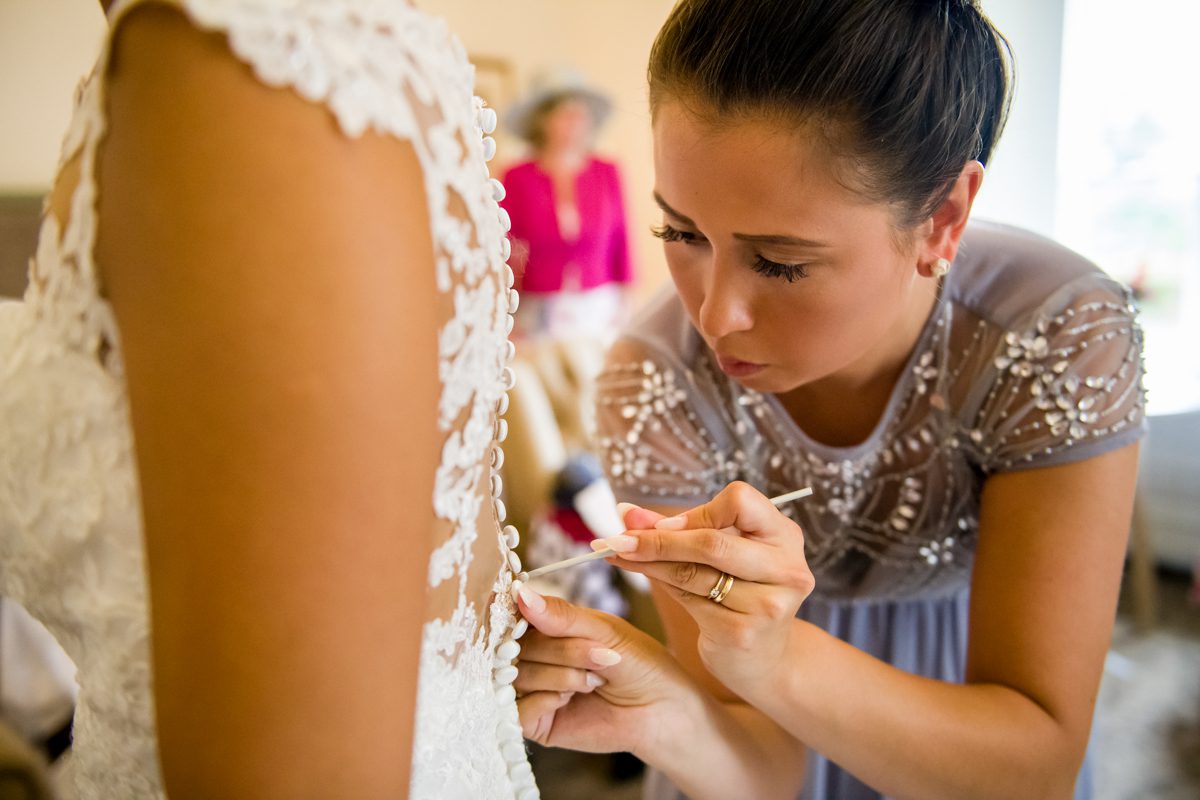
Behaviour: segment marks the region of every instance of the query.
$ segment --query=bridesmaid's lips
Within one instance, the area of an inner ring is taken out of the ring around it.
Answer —
[[[759,372],[764,369],[766,365],[743,361],[719,355],[716,356],[719,367],[724,373],[733,378],[747,378]]]

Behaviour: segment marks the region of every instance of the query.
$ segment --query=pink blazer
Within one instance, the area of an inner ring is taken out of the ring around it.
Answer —
[[[587,289],[614,282],[630,283],[632,275],[620,178],[616,165],[593,157],[577,178],[576,195],[580,217],[580,231],[577,240],[565,241],[559,232],[551,179],[532,161],[520,163],[510,168],[502,178],[507,195],[501,204],[512,217],[510,235],[516,252],[526,251],[528,255],[524,270],[517,270],[517,290],[538,293],[552,293],[562,289],[565,267],[573,263],[580,273],[580,288]]]

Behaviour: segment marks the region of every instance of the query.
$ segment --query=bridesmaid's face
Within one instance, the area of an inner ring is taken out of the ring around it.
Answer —
[[[663,211],[664,250],[673,281],[691,320],[728,374],[750,389],[779,394],[826,377],[854,373],[869,364],[899,328],[919,280],[916,253],[904,252],[889,205],[866,200],[834,175],[833,162],[817,136],[754,120],[711,125],[669,99],[657,108],[654,126],[656,197]]]

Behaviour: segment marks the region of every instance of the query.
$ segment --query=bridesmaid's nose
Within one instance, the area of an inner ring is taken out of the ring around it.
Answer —
[[[736,271],[719,266],[711,271],[711,277],[700,308],[698,321],[707,341],[715,341],[731,334],[750,330],[753,325],[753,315],[751,309],[750,295]]]

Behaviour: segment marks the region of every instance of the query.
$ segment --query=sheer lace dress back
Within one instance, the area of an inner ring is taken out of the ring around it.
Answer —
[[[428,569],[428,608],[421,657],[412,797],[487,798],[537,797],[515,711],[511,663],[516,651],[515,609],[509,597],[518,534],[504,523],[499,471],[513,349],[507,338],[516,301],[506,242],[507,219],[496,203],[504,191],[487,173],[496,114],[472,96],[474,69],[443,23],[394,0],[128,0],[109,13],[113,31],[134,7],[153,2],[179,7],[198,28],[224,34],[232,52],[264,83],[326,107],[348,138],[370,130],[410,142],[424,171],[438,288],[440,400],[438,424],[445,437],[432,501],[439,524]],[[94,176],[105,127],[106,46],[91,77],[82,84],[62,153],[58,191],[46,211],[25,301],[0,305],[0,517],[0,593],[16,598],[53,631],[79,667],[80,697],[65,793],[80,797],[152,797],[160,795],[153,721],[141,520],[119,335],[93,256],[98,196]]]

